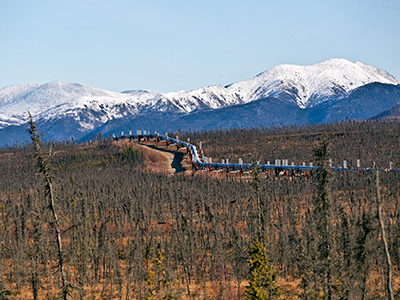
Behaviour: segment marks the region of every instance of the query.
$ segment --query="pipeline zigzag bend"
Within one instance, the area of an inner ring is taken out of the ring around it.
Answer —
[[[120,136],[113,135],[113,140],[123,140],[125,139],[142,141],[142,139],[153,140],[159,142],[164,142],[174,144],[181,147],[186,147],[191,154],[192,162],[196,169],[215,169],[238,170],[246,170],[259,169],[260,171],[273,170],[277,173],[282,172],[291,172],[291,174],[316,171],[321,168],[319,166],[313,166],[311,162],[307,167],[304,162],[303,165],[294,165],[293,161],[290,166],[287,160],[275,160],[275,164],[260,164],[258,161],[257,164],[245,164],[239,158],[239,163],[229,163],[228,158],[226,162],[218,163],[213,163],[211,158],[199,155],[198,151],[196,146],[190,143],[179,140],[178,135],[176,138],[172,138],[167,135],[164,135],[157,132],[153,133],[145,130],[137,130],[137,134],[132,134],[131,130],[127,136],[122,131]],[[342,167],[333,167],[330,160],[329,167],[331,171],[354,171],[359,172],[363,171],[366,172],[374,170],[379,170],[387,172],[396,171],[400,171],[400,169],[392,168],[392,162],[389,163],[389,168],[385,169],[380,169],[364,167],[360,167],[360,161],[357,160],[357,168],[348,168],[345,160]],[[202,146],[200,141],[200,151]]]

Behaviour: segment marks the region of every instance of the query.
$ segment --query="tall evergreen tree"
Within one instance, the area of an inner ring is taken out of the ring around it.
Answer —
[[[264,245],[258,240],[250,247],[249,254],[250,257],[248,261],[250,269],[250,276],[249,285],[246,289],[246,293],[245,300],[256,300],[277,299],[281,294],[281,287],[277,283],[277,272],[274,268],[270,266]]]

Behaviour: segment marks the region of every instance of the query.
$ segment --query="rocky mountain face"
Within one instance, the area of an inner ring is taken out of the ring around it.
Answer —
[[[280,65],[258,75],[252,79],[223,86],[211,86],[189,91],[184,91],[162,94],[146,90],[127,91],[120,93],[108,91],[73,83],[55,81],[41,85],[37,84],[15,85],[0,89],[0,146],[11,145],[18,141],[27,141],[30,137],[26,134],[28,111],[32,114],[41,131],[45,133],[45,138],[58,140],[73,139],[77,140],[100,133],[107,134],[130,130],[143,129],[165,131],[180,129],[209,129],[219,127],[243,126],[244,127],[327,122],[346,119],[367,119],[389,110],[400,103],[400,82],[386,71],[357,62],[353,63],[343,59],[333,59],[310,66]]]

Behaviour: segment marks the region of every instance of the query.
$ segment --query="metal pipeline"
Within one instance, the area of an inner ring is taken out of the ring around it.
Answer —
[[[320,169],[320,166],[288,165],[284,165],[260,164],[251,164],[219,163],[208,163],[201,161],[196,146],[187,142],[182,141],[168,136],[157,133],[153,134],[147,131],[146,134],[140,135],[134,135],[124,136],[122,133],[120,137],[112,136],[115,140],[127,138],[131,139],[144,138],[158,138],[181,146],[190,148],[192,154],[194,159],[194,163],[199,167],[204,168],[209,168],[210,166],[213,168],[219,168],[240,169],[253,169],[257,168],[261,170],[272,170],[289,171],[293,170],[298,172],[301,171],[312,171]],[[357,168],[331,167],[330,169],[333,171],[369,171],[374,169],[368,168]],[[400,169],[390,169],[390,171],[396,170],[399,171]]]

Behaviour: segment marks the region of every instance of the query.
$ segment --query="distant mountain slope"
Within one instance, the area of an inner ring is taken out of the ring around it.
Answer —
[[[164,131],[173,131],[181,129],[188,130],[220,128],[241,127],[270,126],[274,124],[278,126],[282,124],[286,124],[303,123],[307,121],[307,116],[306,112],[293,103],[289,103],[273,98],[267,98],[248,103],[216,109],[201,110],[188,114],[173,114],[167,115],[158,113],[154,113],[142,116],[138,116],[133,118],[124,118],[111,120],[89,134],[86,138],[95,135],[100,132],[106,135],[119,134],[123,131],[126,133],[130,130],[140,129],[157,130],[162,127]]]
[[[370,83],[354,90],[345,96],[334,100],[336,101],[328,101],[310,109],[308,116],[308,121],[312,123],[331,122],[338,120],[343,120],[347,118],[351,120],[367,119],[371,118],[377,114],[377,112],[383,112],[395,106],[400,103],[400,85],[393,85],[378,83]]]
[[[390,109],[375,116],[370,119],[378,120],[376,119],[388,120],[392,120],[397,119],[395,120],[400,120],[400,104]]]
[[[377,83],[372,83],[361,87],[342,97],[325,102],[310,108],[302,109],[295,104],[272,98],[268,98],[219,109],[197,111],[190,114],[168,115],[151,115],[111,120],[96,130],[105,134],[118,134],[122,131],[139,129],[158,130],[160,127],[167,131],[172,131],[180,129],[203,129],[239,127],[269,126],[273,125],[278,126],[282,125],[312,123],[322,123],[338,121],[348,119],[353,120],[368,119],[374,116],[377,111],[383,111],[400,103],[400,86]]]
[[[146,90],[136,90],[117,93],[73,83],[56,81],[43,84],[30,84],[9,86],[0,90],[0,146],[11,143],[15,140],[27,140],[25,131],[17,127],[27,123],[28,111],[32,113],[36,122],[40,124],[48,139],[78,139],[99,132],[111,132],[123,127],[157,129],[158,131],[191,128],[205,128],[237,126],[247,126],[311,122],[326,122],[347,117],[356,119],[369,118],[396,105],[398,101],[398,86],[400,82],[386,71],[357,62],[353,63],[343,59],[333,59],[310,66],[280,65],[262,73],[251,79],[224,86],[211,86],[189,91],[184,91],[162,94]]]

